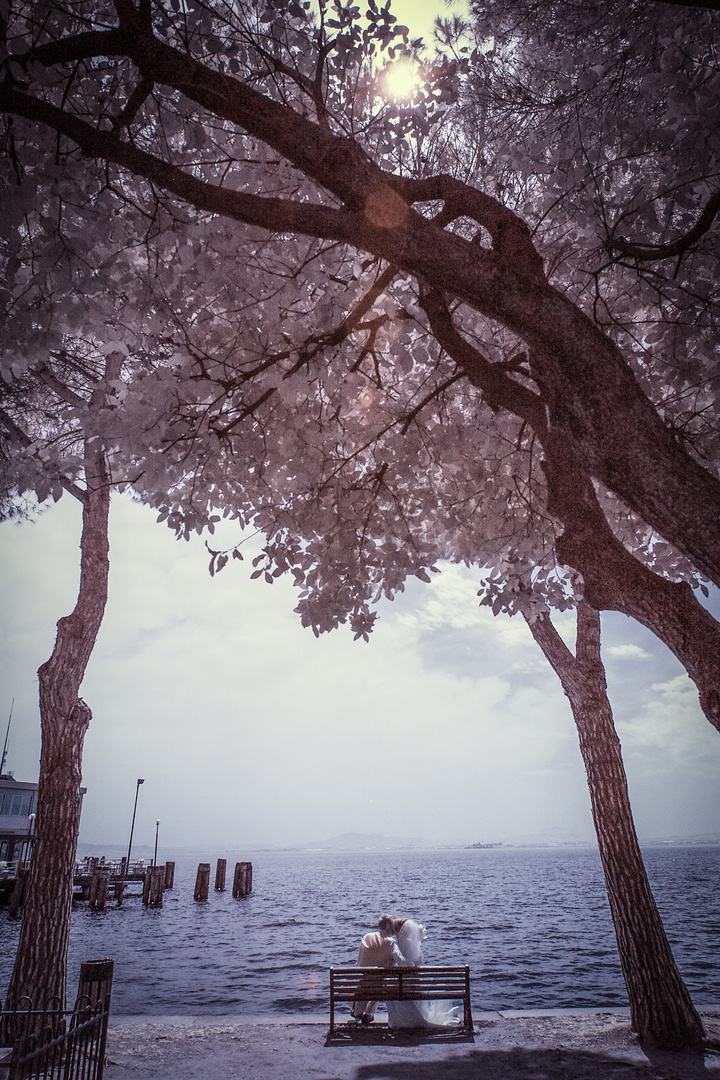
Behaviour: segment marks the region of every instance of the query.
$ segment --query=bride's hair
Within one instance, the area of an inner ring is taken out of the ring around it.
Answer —
[[[392,917],[388,915],[382,915],[378,922],[378,930],[385,933],[394,933],[393,929],[394,925]]]
[[[393,925],[393,931],[396,935],[407,920],[404,918],[399,918],[394,920]]]

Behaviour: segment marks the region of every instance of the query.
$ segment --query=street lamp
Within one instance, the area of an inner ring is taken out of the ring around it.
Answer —
[[[36,814],[32,812],[29,816],[29,826],[27,839],[26,839],[23,852],[23,862],[29,861],[31,857],[34,827],[36,819]]]
[[[130,861],[133,836],[138,799],[139,787],[144,783],[144,779],[137,779],[136,786],[136,790],[130,835],[127,859],[126,873],[129,878],[130,871]]]
[[[154,855],[153,866],[157,866],[158,839],[160,821],[158,819],[156,822],[156,827],[155,844]]]

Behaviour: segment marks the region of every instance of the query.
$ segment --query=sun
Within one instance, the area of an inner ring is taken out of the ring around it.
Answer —
[[[397,101],[403,101],[410,100],[414,95],[421,82],[421,78],[417,65],[410,61],[401,59],[387,67],[383,72],[382,81],[387,96]]]

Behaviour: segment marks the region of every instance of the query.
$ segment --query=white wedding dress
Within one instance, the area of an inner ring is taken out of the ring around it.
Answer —
[[[389,1028],[417,1028],[441,1026],[457,1023],[457,1010],[444,1001],[387,1001]],[[427,936],[424,926],[408,918],[398,932],[397,943],[403,958],[402,962],[396,959],[393,966],[420,967],[424,961],[421,943]]]

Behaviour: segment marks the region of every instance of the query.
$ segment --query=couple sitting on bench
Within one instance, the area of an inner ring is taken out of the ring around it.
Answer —
[[[419,968],[424,961],[421,943],[427,936],[424,926],[410,919],[394,919],[388,915],[384,915],[379,919],[377,932],[368,933],[363,937],[359,951],[357,965],[361,967],[398,968]],[[387,1004],[389,1028],[411,1028],[434,1027],[457,1023],[457,1009],[449,1007],[448,1001],[416,1000],[388,1000]],[[362,1024],[369,1024],[373,1020],[377,1001],[354,1000],[352,1010],[353,1017]]]

